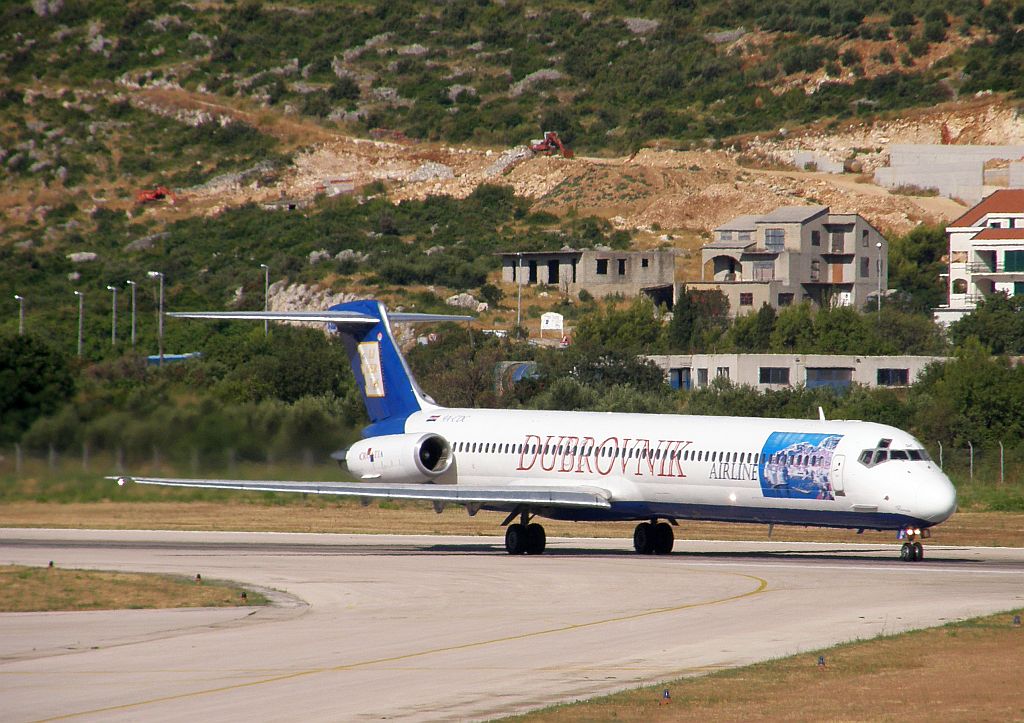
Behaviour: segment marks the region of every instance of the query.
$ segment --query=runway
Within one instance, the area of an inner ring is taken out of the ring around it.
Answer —
[[[861,545],[679,541],[669,557],[635,556],[629,540],[555,538],[543,556],[508,557],[499,538],[297,534],[1,529],[0,563],[157,572],[230,580],[274,591],[275,605],[267,608],[0,614],[0,697],[3,721],[55,719],[104,720],[458,720],[488,718],[679,676],[735,666],[855,639],[918,628],[1024,605],[1024,549],[926,546],[925,562],[900,563],[896,545]]]

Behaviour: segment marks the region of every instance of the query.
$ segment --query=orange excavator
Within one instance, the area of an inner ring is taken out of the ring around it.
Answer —
[[[136,192],[136,203],[143,204],[168,199],[173,203],[177,203],[177,198],[173,191],[165,186],[161,185],[151,189],[142,189]]]
[[[536,153],[550,156],[559,153],[566,158],[572,158],[574,155],[573,151],[565,146],[555,131],[546,131],[542,139],[531,141],[530,149]]]

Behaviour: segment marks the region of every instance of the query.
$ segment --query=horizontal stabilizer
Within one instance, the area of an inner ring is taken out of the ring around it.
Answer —
[[[372,325],[378,323],[379,319],[371,315],[354,311],[331,311],[291,311],[281,312],[247,311],[185,312],[168,312],[168,316],[179,318],[214,319],[220,320],[281,321],[324,323],[354,325]],[[464,315],[453,315],[389,312],[386,317],[394,322],[407,323],[449,321],[470,321],[475,317]]]
[[[545,507],[608,509],[610,493],[606,490],[594,487],[571,487],[511,486],[471,487],[456,485],[350,483],[338,482],[278,481],[131,477],[107,477],[123,485],[129,482],[165,486],[269,492],[278,492],[445,502],[458,504],[497,505],[513,505],[526,504]]]

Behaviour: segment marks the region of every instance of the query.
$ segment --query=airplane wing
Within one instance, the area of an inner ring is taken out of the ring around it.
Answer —
[[[484,487],[457,485],[410,484],[387,484],[297,481],[273,481],[112,476],[107,478],[123,485],[129,482],[163,486],[270,492],[278,492],[411,500],[469,505],[514,505],[525,504],[547,507],[610,509],[611,492],[601,488],[584,486],[562,487],[557,486],[511,485]]]

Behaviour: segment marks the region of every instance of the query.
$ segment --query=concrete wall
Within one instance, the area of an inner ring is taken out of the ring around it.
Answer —
[[[929,145],[891,144],[888,149],[890,160],[890,167],[878,169],[875,174],[875,182],[889,188],[905,185],[911,185],[923,188],[937,188],[942,195],[976,203],[983,197],[985,180],[984,165],[988,160],[1002,159],[1016,161],[1024,157],[1024,146],[1009,145],[1003,146],[968,145]],[[1016,175],[1012,163],[1009,178],[1010,187],[1024,187],[1021,168],[1017,168]]]

